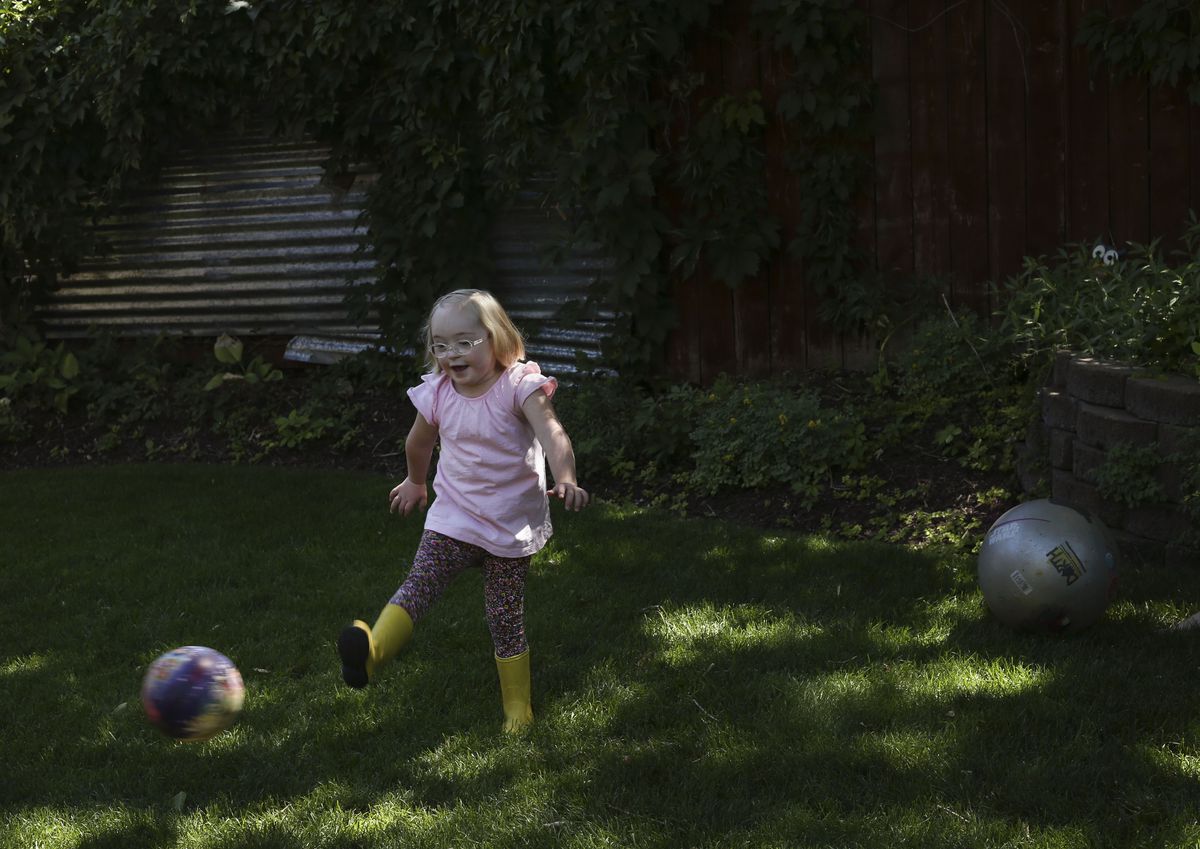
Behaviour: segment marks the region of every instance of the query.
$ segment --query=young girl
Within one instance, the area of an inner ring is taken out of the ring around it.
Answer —
[[[427,513],[424,531],[408,575],[371,628],[358,619],[341,631],[337,644],[344,682],[357,689],[368,685],[380,667],[406,644],[414,627],[459,573],[472,566],[483,568],[486,616],[495,651],[506,731],[517,732],[532,723],[529,652],[524,627],[524,587],[531,556],[543,547],[551,534],[548,494],[561,499],[569,510],[579,511],[589,503],[589,494],[577,484],[573,447],[550,402],[558,383],[532,362],[522,362],[524,347],[521,335],[494,296],[479,290],[458,290],[441,297],[433,306],[424,332],[429,372],[408,394],[418,413],[406,441],[407,477],[389,494],[390,510],[406,516],[428,505],[426,479],[435,442],[441,444],[434,485],[436,498]],[[556,485],[547,492],[544,460],[548,460]]]

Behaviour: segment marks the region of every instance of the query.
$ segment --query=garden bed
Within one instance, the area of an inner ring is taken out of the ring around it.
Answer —
[[[212,395],[188,394],[185,381],[163,389],[160,398],[145,406],[150,414],[134,418],[114,406],[113,415],[96,417],[76,405],[66,417],[45,409],[34,420],[26,413],[28,439],[0,444],[0,470],[141,462],[247,464],[374,472],[399,480],[404,473],[403,441],[415,415],[401,380],[385,387],[342,379],[323,366],[285,368],[282,379],[250,385],[229,384],[214,391],[229,396],[220,417],[204,416],[193,395],[212,405]],[[682,492],[671,473],[628,475],[615,474],[600,450],[580,460],[580,481],[600,499],[660,506],[688,516],[729,519],[755,527],[831,533],[849,539],[870,538],[919,543],[947,543],[970,547],[1002,512],[1016,503],[1017,483],[1011,471],[970,469],[956,459],[932,450],[938,427],[930,423],[907,441],[867,457],[864,467],[828,476],[813,497],[801,498],[784,486],[754,487],[722,486],[710,493]],[[851,379],[814,376],[810,386],[828,405],[845,404],[848,395],[867,393],[866,387],[850,388]],[[572,409],[573,387],[565,387],[556,402],[578,446],[593,411]],[[281,429],[278,420],[294,413],[292,426]],[[345,415],[345,422],[336,421],[335,409]]]

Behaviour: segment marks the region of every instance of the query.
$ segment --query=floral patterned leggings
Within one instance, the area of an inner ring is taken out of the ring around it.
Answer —
[[[468,568],[479,566],[483,569],[485,613],[496,655],[503,658],[519,655],[528,648],[524,626],[524,588],[531,557],[503,558],[492,555],[476,545],[465,543],[439,533],[426,530],[423,534],[408,575],[389,602],[404,608],[414,623],[423,617],[456,577]]]

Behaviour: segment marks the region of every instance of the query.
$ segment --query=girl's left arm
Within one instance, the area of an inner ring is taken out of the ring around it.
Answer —
[[[579,511],[591,501],[588,493],[577,484],[575,459],[571,441],[555,412],[549,397],[543,391],[539,390],[532,393],[522,404],[522,409],[545,453],[555,484],[547,493],[562,499],[567,509]]]

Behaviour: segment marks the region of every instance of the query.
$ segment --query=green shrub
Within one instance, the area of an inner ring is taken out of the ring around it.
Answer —
[[[93,336],[89,347],[79,352],[83,371],[80,396],[86,402],[88,420],[95,422],[111,422],[119,424],[157,421],[169,412],[171,405],[170,393],[181,369],[173,365],[175,344],[163,335],[123,341],[101,332]]]
[[[332,439],[335,450],[344,450],[350,446],[358,432],[357,420],[363,411],[363,405],[340,403],[335,406],[328,403],[329,399],[323,396],[309,401],[299,408],[292,409],[286,415],[274,416],[273,421],[275,433],[264,440],[264,449],[268,451],[284,448],[295,450],[302,450]]]
[[[293,409],[285,416],[278,416],[273,419],[277,435],[269,444],[273,447],[283,447],[293,449],[300,448],[311,442],[319,441],[335,424],[334,419],[314,415],[310,405],[301,410]]]
[[[0,391],[14,404],[24,404],[36,409],[51,409],[66,415],[71,398],[79,392],[80,367],[77,357],[61,342],[53,347],[46,341],[27,335],[17,337],[14,348],[0,355]]]
[[[895,399],[886,427],[893,435],[903,437],[958,406],[962,400],[992,385],[995,366],[984,359],[981,350],[991,354],[987,338],[978,318],[969,313],[944,313],[920,323],[915,329],[910,343],[889,362],[883,361],[873,382],[880,395]]]
[[[657,391],[631,381],[609,377],[592,377],[575,382],[555,400],[556,409],[572,438],[578,466],[625,480],[642,477],[645,468],[684,469],[690,464],[690,438],[701,391],[688,385],[676,385]]]
[[[232,367],[232,370],[215,373],[204,387],[205,391],[212,391],[231,381],[240,381],[250,385],[280,380],[284,377],[280,370],[264,360],[261,355],[257,355],[248,362],[243,362],[244,346],[241,341],[224,333],[214,342],[213,349],[214,355],[219,364]]]
[[[1023,437],[1035,412],[1036,387],[1023,363],[1011,355],[1015,344],[972,313],[947,311],[919,323],[907,345],[891,359],[883,360],[870,382],[875,391],[871,406],[863,411],[866,419],[875,432],[880,447],[910,446],[956,460],[966,467],[981,471],[1008,471],[1013,469],[1015,446]]]
[[[1177,256],[1175,265],[1162,260],[1157,243],[1130,246],[1129,251],[1110,266],[1093,256],[1093,247],[1078,244],[1061,250],[1051,264],[1042,259],[1027,259],[1023,272],[1008,283],[999,335],[1036,369],[1044,369],[1056,350],[1067,349],[1076,353],[1096,355],[1169,372],[1196,374],[1200,366],[1200,269],[1200,223],[1193,217],[1185,234],[1186,253]]]
[[[654,391],[616,379],[580,381],[566,392],[558,410],[573,439],[580,468],[600,469],[619,480],[708,496],[723,487],[739,489],[778,487],[810,504],[836,471],[862,468],[869,450],[865,427],[858,413],[824,407],[817,392],[776,382],[739,382],[724,376],[707,390],[681,383]]]
[[[801,504],[812,504],[836,471],[861,469],[868,451],[864,424],[857,416],[823,407],[816,391],[765,383],[737,383],[723,377],[714,385],[701,404],[699,421],[689,434],[695,463],[690,484],[699,492],[711,494],[724,485],[740,488],[782,487],[799,497]]]

